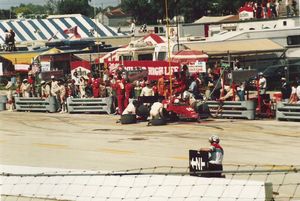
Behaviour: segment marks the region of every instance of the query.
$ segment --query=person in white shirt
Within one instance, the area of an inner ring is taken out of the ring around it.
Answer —
[[[164,109],[162,102],[161,104],[161,100],[157,100],[159,101],[153,103],[153,105],[152,105],[150,110],[150,114],[149,118],[152,119],[158,119],[163,118],[163,107]]]
[[[41,81],[41,97],[44,99],[48,98],[51,94],[51,92],[50,85],[44,81]]]
[[[31,96],[30,95],[31,87],[32,87],[30,83],[29,84],[27,79],[24,79],[21,85],[21,89],[20,87],[22,95],[22,96],[27,98]]]
[[[298,86],[297,82],[293,82],[291,85],[292,90],[291,93],[288,103],[292,104],[296,104],[298,102],[297,91],[297,86]]]
[[[298,99],[297,104],[300,104],[300,81],[296,82],[298,83],[298,85],[296,89],[296,94]]]
[[[8,111],[13,111],[13,104],[14,106],[13,101],[13,95],[14,93],[12,89],[13,83],[10,81],[9,81],[6,86],[5,89],[7,89],[7,105]]]
[[[57,81],[56,81],[54,76],[51,76],[51,96],[57,97],[57,96],[59,92],[59,86]]]
[[[267,82],[266,78],[264,77],[262,72],[260,72],[259,75],[259,90],[260,94],[266,94]]]
[[[136,100],[134,100],[130,102],[123,112],[122,115],[131,114],[136,114],[136,110],[138,105],[138,101]]]
[[[143,87],[141,92],[140,96],[154,96],[154,92],[152,88],[152,87],[149,82],[147,82],[145,87]]]

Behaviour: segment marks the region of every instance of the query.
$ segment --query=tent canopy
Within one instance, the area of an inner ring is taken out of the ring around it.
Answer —
[[[268,52],[274,52],[283,51],[284,47],[268,39],[256,39],[252,40],[244,40],[232,41],[210,42],[204,42],[188,43],[184,44],[191,49],[206,52],[209,56],[213,55],[217,55],[238,54],[254,54]]]

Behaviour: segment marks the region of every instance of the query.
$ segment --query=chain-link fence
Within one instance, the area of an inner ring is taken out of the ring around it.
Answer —
[[[226,179],[214,178],[203,178],[191,176],[187,167],[169,167],[165,166],[116,171],[112,172],[78,171],[61,171],[19,174],[3,172],[1,176],[1,200],[5,201],[16,200],[20,201],[29,200],[91,200],[145,200],[149,201],[156,200],[183,200],[188,201],[193,200],[206,201],[210,200],[225,201],[233,200],[246,201],[255,201],[259,200],[274,201],[295,201],[300,200],[300,166],[258,166],[226,164],[223,173]]]

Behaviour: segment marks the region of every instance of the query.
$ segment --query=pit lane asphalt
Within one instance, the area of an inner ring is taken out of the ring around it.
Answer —
[[[19,112],[2,111],[0,115],[0,163],[4,165],[12,165],[95,170],[121,170],[159,166],[188,167],[188,150],[209,146],[207,138],[214,133],[221,137],[221,144],[225,150],[224,165],[230,164],[251,165],[300,165],[300,138],[300,122],[281,122],[274,120],[237,120],[225,119],[221,120],[211,119],[200,123],[188,122],[173,123],[165,126],[147,126],[146,122],[130,125],[123,125],[115,123],[119,116],[92,114],[71,114]]]

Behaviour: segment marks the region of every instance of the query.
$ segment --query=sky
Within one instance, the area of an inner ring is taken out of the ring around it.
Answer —
[[[42,5],[46,3],[46,0],[0,0],[0,9],[8,9],[12,6],[18,6],[22,3],[27,4],[31,3],[36,4]],[[100,7],[106,7],[110,5],[115,6],[119,4],[119,0],[92,0],[90,4],[93,6]]]

